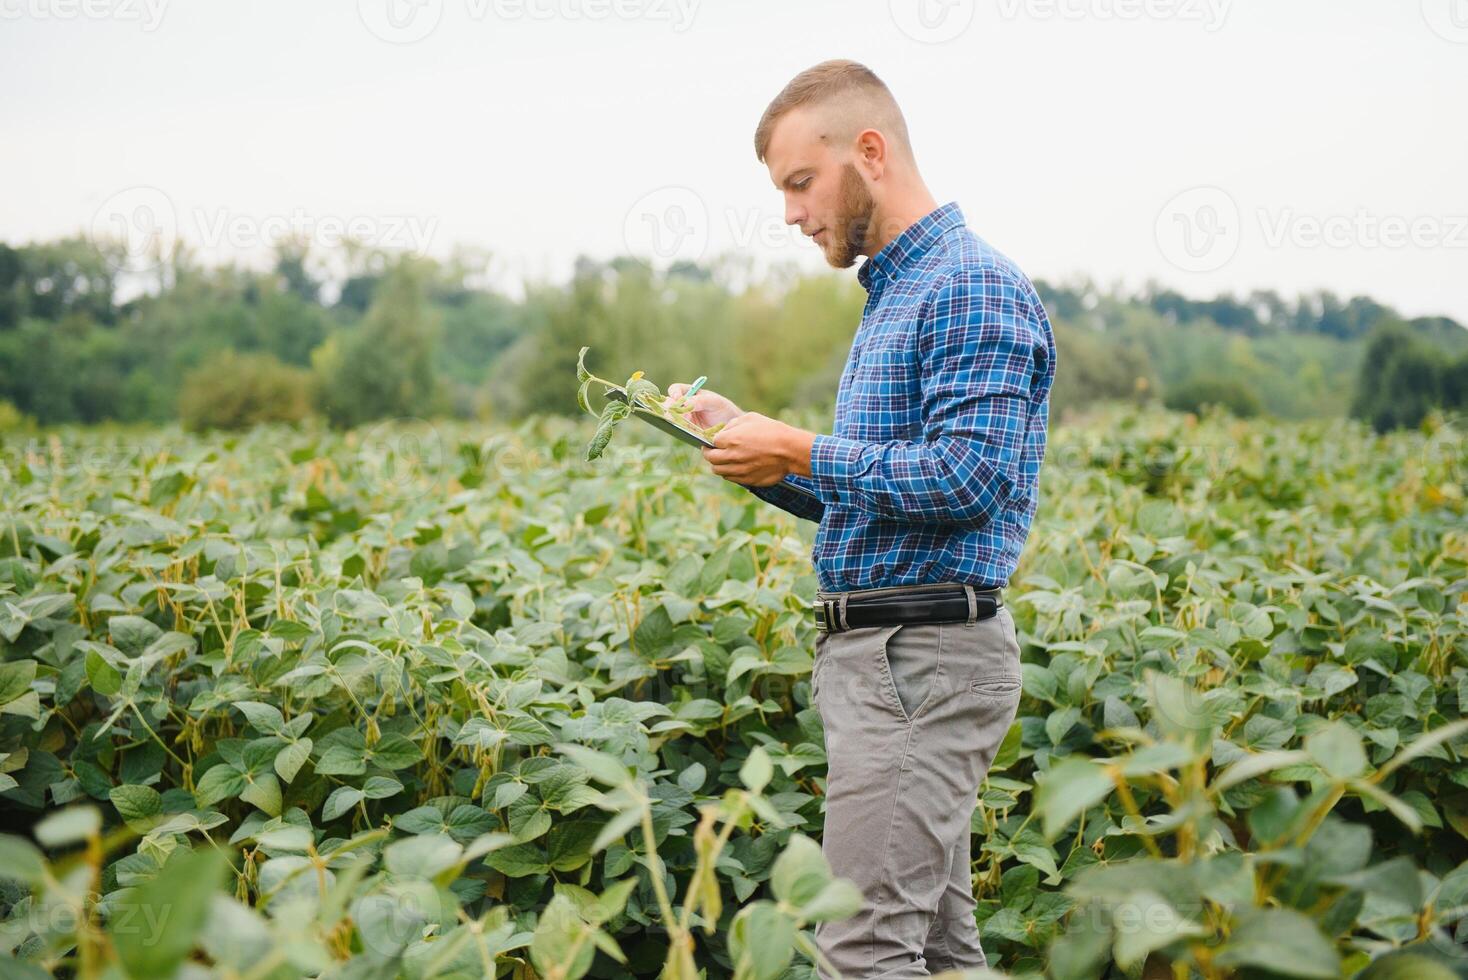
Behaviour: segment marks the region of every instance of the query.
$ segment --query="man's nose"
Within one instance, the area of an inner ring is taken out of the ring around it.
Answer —
[[[801,206],[794,204],[787,203],[785,211],[785,221],[787,225],[794,225],[802,223],[805,219],[806,215],[806,210]]]

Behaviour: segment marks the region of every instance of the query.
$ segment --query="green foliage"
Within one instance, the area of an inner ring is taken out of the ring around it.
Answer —
[[[758,277],[735,257],[656,270],[635,259],[579,260],[569,282],[526,282],[524,298],[511,298],[486,287],[492,257],[462,250],[442,262],[350,245],[332,254],[312,254],[302,242],[282,242],[269,271],[203,267],[183,248],[164,258],[151,292],[120,303],[116,297],[117,246],[77,240],[0,248],[0,396],[40,424],[174,421],[187,375],[222,350],[271,355],[286,365],[316,368],[315,405],[340,427],[388,417],[517,418],[539,413],[576,414],[564,380],[574,367],[573,351],[590,345],[608,359],[607,375],[622,378],[637,369],[667,381],[716,374],[720,393],[769,413],[819,409],[826,418],[867,297],[852,275],[777,269]],[[1371,331],[1394,325],[1441,360],[1441,397],[1429,406],[1460,411],[1468,399],[1468,329],[1444,317],[1407,320],[1372,299],[1315,294],[1288,301],[1270,292],[1196,299],[1150,288],[1138,294],[1036,282],[1054,327],[1060,366],[1051,398],[1052,421],[1079,418],[1112,402],[1146,403],[1205,374],[1244,385],[1270,415],[1290,419],[1345,416],[1358,373],[1380,365],[1363,355]],[[1384,398],[1383,425],[1420,416],[1421,388],[1405,399]]]
[[[404,258],[388,273],[362,323],[351,330],[334,335],[311,355],[316,378],[316,404],[334,425],[350,426],[387,417],[432,417],[440,411],[438,380],[433,367],[439,330],[434,315],[424,302],[426,267],[411,258]]]
[[[301,421],[311,412],[311,378],[308,371],[282,363],[271,355],[225,350],[213,356],[187,375],[180,395],[179,418],[185,427],[197,431],[210,428],[241,429],[264,423]]]
[[[1452,361],[1401,326],[1383,328],[1373,334],[1368,344],[1356,385],[1352,416],[1369,422],[1377,432],[1418,426],[1435,410],[1468,411],[1468,353]]]
[[[819,859],[826,751],[810,698],[809,531],[783,513],[646,450],[689,453],[655,433],[628,430],[617,469],[583,464],[589,426],[543,419],[518,431],[435,430],[447,449],[385,473],[377,442],[320,430],[257,430],[224,440],[168,435],[123,457],[114,435],[63,432],[61,452],[8,455],[0,472],[0,804],[9,826],[33,822],[35,841],[0,835],[3,948],[47,969],[93,977],[111,962],[131,976],[161,976],[185,956],[223,976],[377,970],[389,976],[482,976],[484,959],[544,975],[810,976],[813,922],[849,914],[856,898]],[[1054,434],[1036,526],[1010,598],[1023,646],[1025,696],[973,819],[978,914],[991,960],[1022,976],[1084,977],[1169,964],[1194,976],[1340,976],[1380,960],[1380,976],[1446,958],[1468,935],[1468,769],[1463,436],[1451,426],[1368,441],[1356,425],[1272,425],[1113,414]],[[165,895],[197,910],[161,943],[131,944]]]
[[[11,402],[0,398],[0,432],[29,430],[34,428],[36,422],[18,410]]]
[[[9,814],[53,813],[35,828],[42,847],[0,835],[0,931],[6,952],[77,975],[163,975],[182,948],[223,974],[316,975],[330,967],[405,976],[482,976],[484,961],[568,976],[625,959],[638,972],[736,969],[728,937],[741,910],[768,893],[757,920],[789,937],[783,960],[808,977],[811,923],[849,913],[853,897],[804,846],[782,863],[784,845],[820,830],[813,771],[821,759],[801,676],[810,664],[793,646],[807,628],[798,597],[814,588],[772,526],[755,524],[755,508],[725,492],[725,513],[701,513],[694,538],[668,550],[678,575],[650,576],[634,538],[688,530],[688,476],[673,482],[651,462],[600,474],[577,463],[584,432],[559,421],[518,432],[439,431],[454,448],[388,480],[357,433],[271,427],[211,440],[164,430],[127,465],[91,465],[116,453],[115,435],[73,432],[60,453],[21,455],[0,481],[16,522],[0,525],[0,797]],[[115,939],[167,892],[203,914],[137,961]],[[109,509],[100,533],[51,521],[62,505],[79,521],[97,497],[137,502]],[[195,845],[229,860],[222,887],[191,863],[169,871]],[[554,459],[519,468],[503,463],[545,446]],[[448,484],[471,486],[477,503],[447,505]],[[82,571],[110,553],[105,581]],[[751,557],[770,567],[756,593]],[[731,659],[762,656],[733,675]],[[78,883],[103,882],[97,902]]]
[[[576,368],[578,385],[577,404],[586,412],[598,418],[598,425],[586,449],[586,460],[594,460],[603,454],[616,427],[631,414],[632,410],[653,414],[675,425],[709,439],[723,426],[719,425],[707,427],[696,425],[686,417],[692,406],[681,399],[669,407],[663,407],[663,394],[657,386],[642,376],[642,371],[635,371],[624,385],[619,386],[594,376],[586,368],[584,362],[588,347],[582,347],[578,355]],[[625,400],[609,398],[599,414],[591,408],[590,392],[593,385],[601,385],[607,394],[619,387],[625,395]]]
[[[1248,385],[1238,379],[1201,375],[1188,380],[1167,390],[1164,401],[1167,408],[1177,411],[1198,413],[1209,407],[1221,408],[1240,418],[1249,418],[1259,414],[1261,407],[1259,399]]]
[[[1050,414],[1056,419],[1080,413],[1098,403],[1107,402],[1143,403],[1156,393],[1158,382],[1146,351],[1136,342],[1120,342],[1085,326],[1076,326],[1056,317],[1052,325],[1057,351],[1057,371],[1050,397]]]
[[[812,923],[849,914],[855,898],[819,860],[826,764],[819,714],[810,706],[809,527],[695,468],[672,471],[663,452],[692,453],[654,432],[619,432],[617,468],[584,462],[591,421],[549,418],[512,430],[443,423],[433,431],[445,450],[385,473],[377,439],[310,426],[211,437],[68,432],[0,458],[0,804],[14,833],[0,836],[0,948],[45,974],[158,976],[186,959],[196,975],[473,976],[534,969],[538,975],[811,977]],[[1023,650],[1024,698],[974,813],[974,882],[989,959],[1017,976],[1086,977],[1164,972],[1208,978],[1402,971],[1452,957],[1468,933],[1468,736],[1468,560],[1463,433],[1452,424],[1370,440],[1355,422],[1301,425],[1125,412],[1055,431],[1042,479],[1040,510],[1009,598]],[[191,905],[165,942],[131,945],[159,901]]]

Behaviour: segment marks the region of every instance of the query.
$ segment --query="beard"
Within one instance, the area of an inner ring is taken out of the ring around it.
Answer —
[[[873,225],[875,202],[855,166],[849,163],[844,166],[838,191],[836,218],[830,227],[829,247],[823,250],[828,263],[835,268],[843,269],[852,266],[859,254],[863,254]]]

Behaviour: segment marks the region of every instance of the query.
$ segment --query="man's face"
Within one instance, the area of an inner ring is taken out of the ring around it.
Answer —
[[[795,225],[818,244],[829,264],[836,268],[850,268],[858,255],[869,254],[867,249],[876,203],[855,164],[838,156],[838,150],[820,139],[813,120],[802,110],[794,110],[779,120],[772,134],[765,159],[775,185],[785,196],[785,223]]]

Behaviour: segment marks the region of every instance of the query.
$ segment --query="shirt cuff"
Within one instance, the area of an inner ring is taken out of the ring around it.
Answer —
[[[859,441],[824,433],[815,435],[811,451],[811,481],[824,500],[839,504],[843,493],[849,496],[854,474],[862,470],[861,455],[864,445]]]
[[[781,482],[767,486],[742,485],[756,496],[798,517],[819,522],[823,515],[824,505],[818,490],[807,479],[794,474],[788,474]]]

